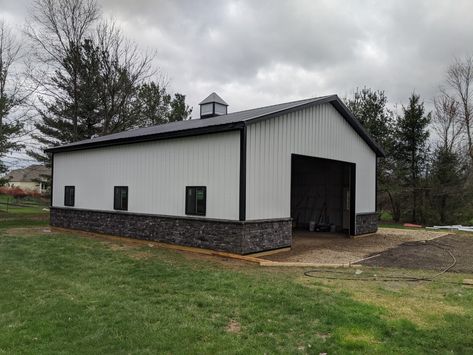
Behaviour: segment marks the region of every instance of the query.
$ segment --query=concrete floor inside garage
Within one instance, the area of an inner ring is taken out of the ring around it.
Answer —
[[[293,154],[291,168],[291,217],[295,228],[299,230],[309,230],[310,223],[318,230],[349,234],[351,218],[354,218],[353,211],[354,205],[350,199],[352,184],[351,179],[352,167],[349,163],[333,160]]]

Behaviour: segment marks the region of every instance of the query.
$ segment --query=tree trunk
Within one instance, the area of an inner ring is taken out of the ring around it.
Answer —
[[[446,195],[442,195],[441,197],[440,208],[440,220],[441,224],[446,224]]]
[[[388,195],[389,199],[390,199],[392,215],[393,217],[393,221],[397,223],[400,219],[400,210],[398,202],[397,204],[391,193],[389,190],[385,190]]]

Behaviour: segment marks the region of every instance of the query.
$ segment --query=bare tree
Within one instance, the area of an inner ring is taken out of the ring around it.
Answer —
[[[443,89],[440,94],[434,99],[434,113],[432,123],[434,131],[436,132],[440,139],[443,147],[450,152],[454,151],[464,131],[463,121],[459,116],[459,103],[446,92]]]
[[[58,90],[57,85],[50,73],[56,71],[61,72],[66,71],[70,73],[73,84],[73,91],[69,95],[73,102],[73,130],[72,134],[77,140],[78,136],[78,105],[79,97],[78,84],[78,75],[80,63],[79,53],[74,49],[79,47],[85,38],[90,35],[93,25],[99,16],[100,12],[95,0],[35,0],[32,7],[31,17],[28,22],[25,33],[31,41],[35,62],[35,69],[30,72],[30,76],[39,88],[39,92],[44,97],[53,99],[65,94],[62,90]],[[75,57],[71,57],[70,53],[78,53]],[[63,59],[67,57],[71,59],[67,62]]]
[[[128,129],[136,126],[136,117],[130,117],[130,108],[138,85],[151,77],[156,75],[157,71],[153,69],[152,62],[152,57],[149,53],[141,51],[136,44],[126,39],[120,30],[112,20],[108,22],[103,22],[96,28],[96,42],[101,54],[102,76],[102,84],[100,87],[100,95],[104,113],[102,129],[103,135]]]
[[[22,146],[18,140],[21,137],[23,125],[20,114],[15,116],[15,109],[22,105],[26,97],[23,94],[19,77],[13,71],[14,66],[20,58],[20,45],[10,30],[3,21],[0,21],[0,173],[4,172],[6,168],[1,159],[12,150],[18,149]]]
[[[456,59],[455,61],[449,68],[447,72],[447,82],[452,91],[454,99],[458,101],[458,111],[464,127],[466,137],[468,154],[471,162],[473,163],[473,81],[473,57],[468,57],[462,60]]]
[[[81,43],[85,37],[89,35],[95,22],[100,17],[100,12],[95,0],[35,0],[32,7],[30,18],[25,33],[32,41],[35,56],[40,62],[49,64],[58,69],[64,66],[63,59],[70,52],[71,48]]]
[[[136,127],[136,117],[130,115],[132,103],[136,89],[142,82],[156,74],[152,66],[152,56],[140,50],[136,44],[126,39],[114,22],[100,21],[101,13],[95,0],[35,0],[26,33],[32,44],[34,57],[39,65],[31,73],[31,78],[40,88],[40,105],[36,108],[40,119],[35,125],[38,131],[33,137],[42,145],[59,144],[89,138],[83,134],[82,124],[92,116],[100,117],[100,122],[94,123],[99,129],[96,134],[103,135]],[[96,85],[92,89],[99,99],[100,104],[95,103],[94,112],[86,112],[87,98],[80,91],[85,89],[82,81],[85,68],[91,59],[95,64]],[[46,162],[50,159],[38,151],[32,150],[27,153],[36,159]]]

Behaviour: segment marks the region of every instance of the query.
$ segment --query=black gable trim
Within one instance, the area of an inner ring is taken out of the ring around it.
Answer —
[[[332,101],[331,103],[334,107],[347,121],[352,127],[370,147],[374,151],[378,157],[385,157],[385,153],[382,147],[377,144],[361,124],[355,117],[342,101],[336,96],[336,100]]]
[[[286,114],[322,104],[331,103],[334,107],[350,125],[361,137],[376,154],[377,157],[385,157],[385,152],[373,139],[351,112],[339,98],[337,95],[333,95],[316,101],[317,102],[311,102],[263,116],[247,120],[248,124],[254,123]]]
[[[87,149],[111,146],[168,139],[201,135],[242,129],[246,125],[286,114],[322,104],[331,103],[334,107],[376,154],[379,158],[385,156],[383,149],[377,144],[336,94],[330,96],[324,97],[284,109],[254,117],[244,118],[238,121],[230,123],[200,127],[146,135],[127,137],[97,141],[85,142],[80,144],[66,145],[45,149],[45,152],[52,153]]]

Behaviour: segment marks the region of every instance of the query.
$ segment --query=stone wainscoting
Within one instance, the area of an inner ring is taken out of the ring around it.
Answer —
[[[356,230],[355,235],[360,235],[370,233],[375,233],[378,229],[378,220],[379,218],[378,213],[374,212],[375,213],[365,213],[357,214],[356,217]]]
[[[50,212],[51,216],[50,221],[51,226],[74,229],[140,239],[157,241],[181,245],[204,248],[241,254],[245,254],[291,246],[292,240],[292,224],[291,219],[282,219],[251,221],[237,221],[155,215],[124,212],[113,212],[70,208],[51,207]]]

